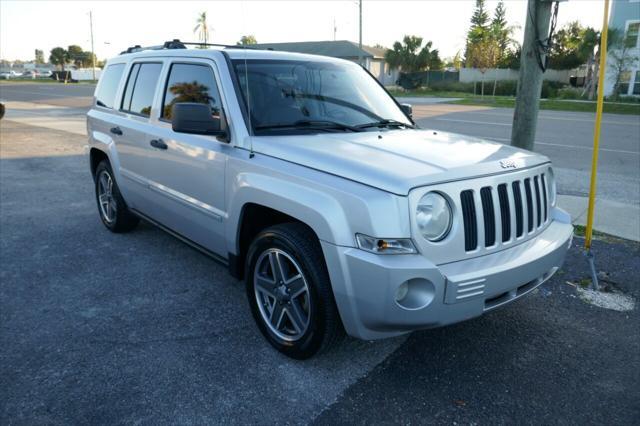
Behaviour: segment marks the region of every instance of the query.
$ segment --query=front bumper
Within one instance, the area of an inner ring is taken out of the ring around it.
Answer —
[[[514,300],[531,291],[551,277],[562,264],[572,239],[573,231],[571,224],[555,220],[536,237],[519,245],[491,254],[471,259],[439,265],[435,265],[421,255],[377,255],[354,248],[337,246],[322,241],[323,252],[328,266],[337,305],[347,333],[355,337],[368,340],[394,336],[414,330],[441,326],[466,320]],[[396,301],[396,294],[402,283],[407,283],[408,293],[403,306]]]

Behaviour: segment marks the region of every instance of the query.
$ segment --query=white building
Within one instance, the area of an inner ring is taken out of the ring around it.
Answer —
[[[640,96],[640,0],[614,0],[612,3],[609,24],[610,29],[616,29],[621,32],[624,31],[625,41],[629,47],[628,54],[636,59],[634,64],[621,77],[621,94],[632,96]],[[612,54],[617,53],[613,51],[608,53],[607,68],[604,90],[605,97],[613,94],[616,76],[612,68]]]

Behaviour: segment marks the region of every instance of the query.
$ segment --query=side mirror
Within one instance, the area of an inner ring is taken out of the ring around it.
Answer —
[[[412,104],[402,103],[400,106],[404,113],[410,118],[412,118]]]
[[[177,103],[172,106],[172,128],[175,132],[216,136],[226,138],[227,134],[226,127],[226,123],[222,114],[218,117],[213,117],[210,105],[199,103]]]

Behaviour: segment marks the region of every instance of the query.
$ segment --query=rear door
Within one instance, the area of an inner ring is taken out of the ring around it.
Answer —
[[[225,171],[228,153],[233,149],[230,144],[215,137],[173,132],[171,124],[172,106],[177,103],[192,102],[209,104],[214,115],[220,115],[224,108],[218,81],[220,80],[215,61],[211,59],[189,58],[169,59],[163,83],[157,123],[149,132],[146,149],[151,151],[147,154],[150,166],[145,172],[150,182],[150,189],[157,195],[162,207],[154,211],[160,222],[196,243],[222,256],[227,255],[224,234],[224,222],[226,218],[225,193]]]

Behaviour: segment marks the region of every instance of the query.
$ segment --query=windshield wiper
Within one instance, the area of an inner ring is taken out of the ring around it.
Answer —
[[[416,127],[410,124],[391,119],[383,119],[378,121],[364,124],[356,126],[357,128],[362,129],[374,127],[388,127],[386,128],[395,127],[400,127],[400,126],[413,129]]]
[[[289,129],[300,129],[323,130],[348,130],[354,132],[359,132],[363,130],[358,126],[352,126],[347,124],[326,120],[299,120],[292,123],[275,124],[256,126],[255,130],[266,130]]]

